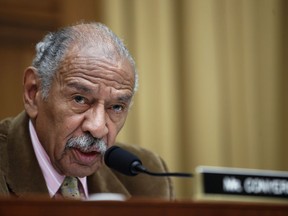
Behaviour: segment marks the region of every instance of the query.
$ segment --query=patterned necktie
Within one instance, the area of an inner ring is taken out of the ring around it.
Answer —
[[[68,199],[72,199],[81,200],[83,196],[80,192],[79,190],[78,183],[78,179],[75,177],[66,176],[60,188],[61,193],[63,197],[63,198]]]

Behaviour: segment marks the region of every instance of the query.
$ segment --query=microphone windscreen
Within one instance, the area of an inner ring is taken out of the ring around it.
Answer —
[[[112,146],[105,152],[104,159],[105,164],[109,167],[123,174],[133,176],[138,174],[137,172],[133,171],[133,164],[137,163],[142,165],[142,164],[139,158],[133,154],[117,146]]]

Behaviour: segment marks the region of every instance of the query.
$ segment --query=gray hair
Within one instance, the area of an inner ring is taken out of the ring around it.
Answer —
[[[67,51],[74,45],[80,48],[86,47],[91,45],[91,43],[96,45],[102,49],[105,56],[111,59],[116,56],[122,58],[127,59],[131,65],[134,71],[134,93],[138,87],[138,74],[136,70],[135,61],[122,41],[105,25],[100,23],[90,23],[88,24],[81,24],[60,29],[58,31],[47,34],[36,46],[36,55],[31,65],[36,68],[41,81],[41,91],[43,99],[45,99],[49,96],[49,92],[54,77]]]

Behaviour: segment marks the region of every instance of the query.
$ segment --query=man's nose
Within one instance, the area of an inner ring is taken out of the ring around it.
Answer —
[[[87,111],[85,117],[82,127],[83,131],[88,132],[94,137],[97,138],[103,138],[108,133],[107,120],[107,116],[104,105],[101,105],[101,104],[94,107],[92,108]]]

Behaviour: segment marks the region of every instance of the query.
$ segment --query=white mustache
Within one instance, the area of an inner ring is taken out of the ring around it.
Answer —
[[[76,148],[83,152],[86,152],[99,151],[103,156],[107,149],[107,146],[104,140],[103,139],[95,138],[91,135],[89,134],[85,134],[77,137],[73,137],[68,140],[66,146],[66,148]]]

